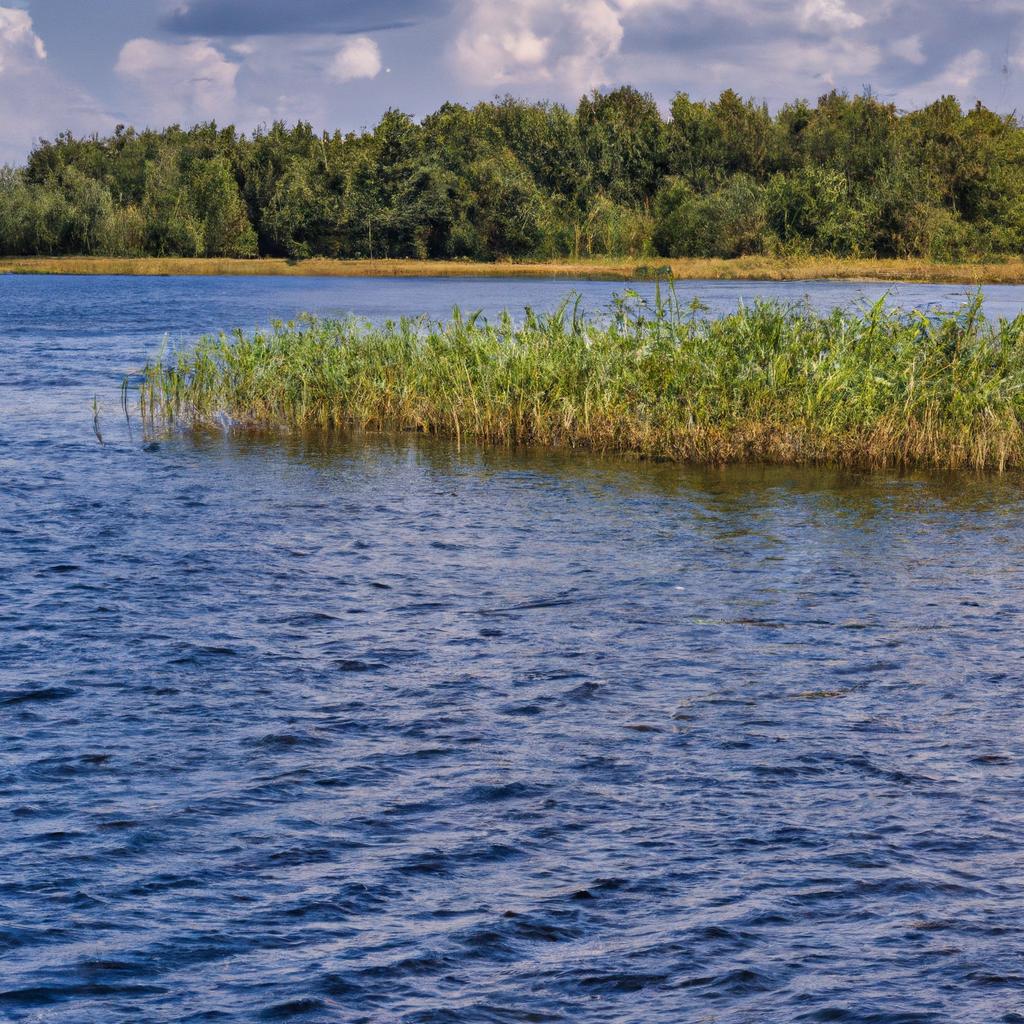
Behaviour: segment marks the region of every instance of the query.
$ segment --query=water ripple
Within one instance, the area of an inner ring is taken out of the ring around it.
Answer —
[[[222,1021],[675,1024],[680,1021],[1021,1023],[1024,994],[1021,629],[1024,504],[1017,479],[875,475],[765,468],[699,470],[558,453],[477,452],[414,437],[177,436],[144,445],[123,428],[116,386],[168,329],[175,337],[306,308],[375,310],[463,298],[433,282],[0,279],[0,522],[0,1020],[80,1023]],[[457,283],[503,305],[523,293],[514,282]],[[110,409],[102,446],[92,444],[91,395]],[[529,303],[562,297],[564,285],[532,281]]]

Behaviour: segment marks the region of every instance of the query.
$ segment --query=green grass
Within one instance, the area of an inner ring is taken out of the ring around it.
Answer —
[[[836,311],[823,317],[805,308],[760,303],[716,320],[662,295],[650,308],[628,292],[608,317],[587,319],[569,304],[553,315],[502,316],[494,322],[456,312],[444,323],[407,319],[376,327],[362,321],[320,321],[308,317],[264,332],[204,338],[195,346],[148,365],[139,391],[142,413],[150,428],[208,424],[225,418],[239,427],[411,429],[501,445],[550,445],[707,463],[746,461],[995,469],[1024,468],[1024,316],[995,322],[985,318],[980,295],[956,314],[936,316],[885,309],[881,303],[862,313]]]

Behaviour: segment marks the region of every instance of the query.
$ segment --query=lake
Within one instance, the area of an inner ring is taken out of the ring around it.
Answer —
[[[79,1023],[279,1020],[429,1024],[476,1022],[1024,1022],[1024,658],[1024,497],[1019,476],[861,473],[766,467],[700,469],[560,452],[480,450],[413,436],[267,437],[207,433],[146,440],[120,409],[119,382],[162,344],[308,312],[371,317],[555,307],[573,287],[598,312],[622,284],[498,279],[0,278],[0,1020]],[[955,309],[965,288],[843,283],[682,282],[716,314],[763,295],[828,308],[876,301]],[[1024,287],[989,287],[988,313],[1011,316],[1024,309]]]

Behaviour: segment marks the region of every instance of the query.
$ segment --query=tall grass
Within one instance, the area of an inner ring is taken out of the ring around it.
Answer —
[[[406,318],[377,327],[365,322],[304,319],[263,332],[214,336],[146,367],[139,392],[143,416],[151,426],[210,423],[224,417],[239,425],[304,428],[412,429],[504,445],[535,444],[637,453],[645,456],[703,462],[762,461],[784,463],[829,462],[847,465],[1007,468],[1024,466],[1024,316],[996,322],[985,319],[980,295],[957,313],[934,316],[886,309],[881,302],[866,311],[819,315],[808,309],[763,302],[718,319],[704,317],[701,308],[659,298],[650,308],[628,293],[605,318],[589,319],[568,303],[552,315],[503,316],[492,322],[457,312],[444,324]]]
[[[984,263],[939,263],[922,259],[859,259],[816,256],[748,256],[736,258],[584,257],[486,262],[465,260],[367,259],[314,258],[296,261],[275,258],[241,259],[220,258],[0,257],[0,274],[73,274],[77,275],[194,276],[220,275],[253,276],[396,277],[415,276],[494,276],[557,277],[627,281],[669,276],[677,280],[794,280],[829,279],[936,282],[972,284],[1024,284],[1024,260],[1017,259]]]

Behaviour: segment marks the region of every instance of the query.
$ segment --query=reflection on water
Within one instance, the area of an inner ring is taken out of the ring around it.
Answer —
[[[98,445],[87,400],[151,341],[151,325],[221,317],[222,293],[189,309],[136,296],[129,281],[55,324],[57,299],[10,297],[0,285],[0,404],[0,1019],[89,1022],[291,1019],[306,1021],[1012,1021],[1022,1019],[1021,618],[1024,509],[1019,477],[905,475],[752,467],[704,469],[564,453],[464,449],[414,436],[283,437],[183,434],[144,451],[110,412]]]

